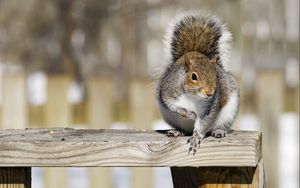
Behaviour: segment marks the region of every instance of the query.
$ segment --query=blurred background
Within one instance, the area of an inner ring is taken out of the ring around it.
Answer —
[[[299,30],[299,0],[242,0],[190,0],[186,1],[156,0],[53,0],[49,1],[29,0],[24,1],[14,0],[0,0],[0,129],[34,127],[54,127],[138,129],[164,129],[169,127],[160,118],[154,95],[153,79],[159,67],[167,62],[163,42],[166,26],[175,15],[183,11],[202,9],[220,17],[228,26],[233,35],[231,60],[225,67],[234,74],[239,81],[241,92],[241,106],[239,116],[233,128],[239,129],[263,131],[263,151],[267,186],[271,188],[297,188],[299,183]],[[59,187],[78,188],[110,187],[115,188],[136,188],[143,187],[168,188],[173,187],[169,168],[64,168],[33,168],[33,188]]]

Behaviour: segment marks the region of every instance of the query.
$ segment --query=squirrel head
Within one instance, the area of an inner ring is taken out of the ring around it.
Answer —
[[[215,65],[214,66],[216,60],[211,60],[207,57],[203,55],[199,55],[195,58],[191,58],[190,60],[188,56],[185,56],[185,64],[186,76],[184,86],[184,88],[188,93],[199,96],[202,98],[206,99],[212,97],[215,93],[217,85],[217,73]]]

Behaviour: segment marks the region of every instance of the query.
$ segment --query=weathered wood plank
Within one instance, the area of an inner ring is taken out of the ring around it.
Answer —
[[[31,188],[31,168],[29,167],[1,167],[0,170],[0,188]]]
[[[203,141],[195,156],[187,154],[188,148],[187,141],[188,137],[168,138],[162,131],[110,130],[82,129],[77,130],[69,128],[54,128],[50,129],[37,129],[15,130],[0,130],[0,166],[68,166],[72,167],[91,166],[189,166],[193,167],[206,166],[256,166],[261,156],[261,133],[252,131],[236,131],[221,139],[209,137]]]
[[[88,126],[91,128],[108,128],[111,126],[112,122],[112,116],[113,108],[112,110],[113,98],[113,82],[110,80],[97,78],[95,77],[90,77],[87,82],[88,92],[88,102],[87,109],[88,111],[87,116]]]
[[[47,92],[47,97],[48,99],[45,108],[46,127],[52,127],[54,126],[59,127],[66,125],[70,126],[69,125],[72,120],[71,119],[71,105],[69,102],[68,97],[68,93],[70,82],[70,77],[63,75],[52,75],[48,77]]]
[[[27,114],[26,93],[25,76],[23,73],[17,74],[10,74],[8,73],[3,75],[3,84],[2,113],[0,114],[1,118],[0,127],[4,129],[11,128],[25,128],[27,124]]]
[[[241,187],[246,188],[264,188],[264,177],[263,164],[262,159],[256,167],[198,167],[200,168],[194,167],[171,167],[172,176],[174,188],[233,188]]]

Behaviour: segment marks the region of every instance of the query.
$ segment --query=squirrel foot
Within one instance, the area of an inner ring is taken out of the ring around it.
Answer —
[[[182,108],[178,108],[177,111],[178,114],[186,118],[195,119],[196,119],[197,116],[194,112],[190,111],[186,110],[188,109]]]
[[[180,136],[184,136],[184,133],[181,132],[175,129],[171,129],[167,131],[166,134],[168,137],[175,137],[175,138]]]
[[[217,129],[213,130],[211,135],[216,138],[222,138],[226,136],[227,135],[227,131],[226,131],[222,129]]]
[[[194,130],[193,134],[187,141],[188,144],[189,142],[190,146],[188,153],[188,156],[192,150],[193,153],[193,157],[197,151],[198,147],[199,147],[201,142],[203,138],[203,136],[200,132],[199,134],[198,131]]]

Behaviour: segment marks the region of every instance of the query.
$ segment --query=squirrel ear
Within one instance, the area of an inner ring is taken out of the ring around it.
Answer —
[[[185,53],[184,56],[184,64],[186,72],[190,70],[191,63],[187,55]]]

